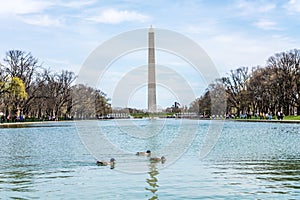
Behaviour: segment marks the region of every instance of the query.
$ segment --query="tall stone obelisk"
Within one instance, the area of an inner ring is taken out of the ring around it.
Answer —
[[[151,25],[149,30],[148,37],[148,80],[148,112],[153,113],[157,112],[156,97],[156,84],[155,65],[155,57],[154,38],[154,32],[152,27]]]

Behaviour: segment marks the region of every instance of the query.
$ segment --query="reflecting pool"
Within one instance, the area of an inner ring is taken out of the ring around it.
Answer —
[[[141,119],[137,120],[121,120],[41,123],[0,129],[0,199],[208,199],[300,199],[300,124],[260,123],[226,121],[220,134],[208,155],[203,160],[199,157],[201,148],[205,145],[205,138],[211,125],[211,121],[182,120],[170,119],[165,120],[159,119],[154,120]],[[145,151],[151,149],[154,157],[164,155],[167,159],[165,163],[157,162],[150,162],[148,156],[136,156],[135,151]],[[107,166],[96,166],[96,159],[109,160],[112,156],[117,160],[114,170]],[[179,137],[180,142],[176,141]]]

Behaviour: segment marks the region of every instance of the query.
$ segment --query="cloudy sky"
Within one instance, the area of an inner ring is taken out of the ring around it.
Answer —
[[[277,52],[287,51],[296,48],[300,48],[300,0],[277,1],[273,0],[232,0],[216,1],[188,0],[184,1],[166,0],[139,1],[135,0],[114,1],[78,0],[0,0],[0,55],[2,60],[7,50],[18,49],[31,53],[38,58],[45,68],[50,68],[54,71],[59,71],[63,69],[68,69],[78,74],[88,56],[100,45],[112,38],[125,32],[138,29],[147,28],[152,24],[154,28],[170,30],[186,36],[200,45],[212,60],[221,76],[225,75],[232,69],[242,66],[247,66],[251,67],[265,64],[268,57]],[[147,52],[142,50],[118,59],[110,66],[105,76],[99,82],[99,87],[111,97],[115,95],[114,90],[131,72],[136,75],[146,73],[140,66],[147,64]],[[207,86],[201,74],[197,74],[187,62],[175,55],[164,52],[157,52],[157,63],[174,70],[174,74],[161,72],[161,79],[166,79],[172,77],[185,80],[192,89],[195,96],[199,96]],[[164,107],[168,106],[178,99],[178,94],[171,89],[180,87],[180,81],[172,81],[172,86],[162,85],[157,89],[162,93],[158,97],[158,104]],[[130,91],[131,97],[126,101],[129,106],[141,108],[146,108],[146,86],[142,85]],[[188,100],[182,100],[184,104],[189,104]],[[127,106],[119,103],[114,106]]]

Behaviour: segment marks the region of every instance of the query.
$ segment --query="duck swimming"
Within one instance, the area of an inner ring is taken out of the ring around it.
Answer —
[[[109,162],[107,161],[97,161],[96,164],[100,166],[106,166],[110,165],[112,169],[113,167],[114,169],[115,159],[113,158],[111,158]]]
[[[158,162],[165,163],[166,159],[163,155],[161,158],[157,157],[154,157],[150,158],[150,161],[153,162]]]
[[[147,152],[137,152],[136,155],[141,156],[150,156],[151,155],[151,151],[149,150],[145,151]]]

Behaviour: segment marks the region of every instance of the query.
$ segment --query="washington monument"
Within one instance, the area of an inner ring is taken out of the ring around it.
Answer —
[[[151,25],[149,30],[148,37],[148,80],[148,112],[153,113],[157,112],[156,97],[156,84],[155,65],[155,57],[154,38],[154,34],[152,26]]]

